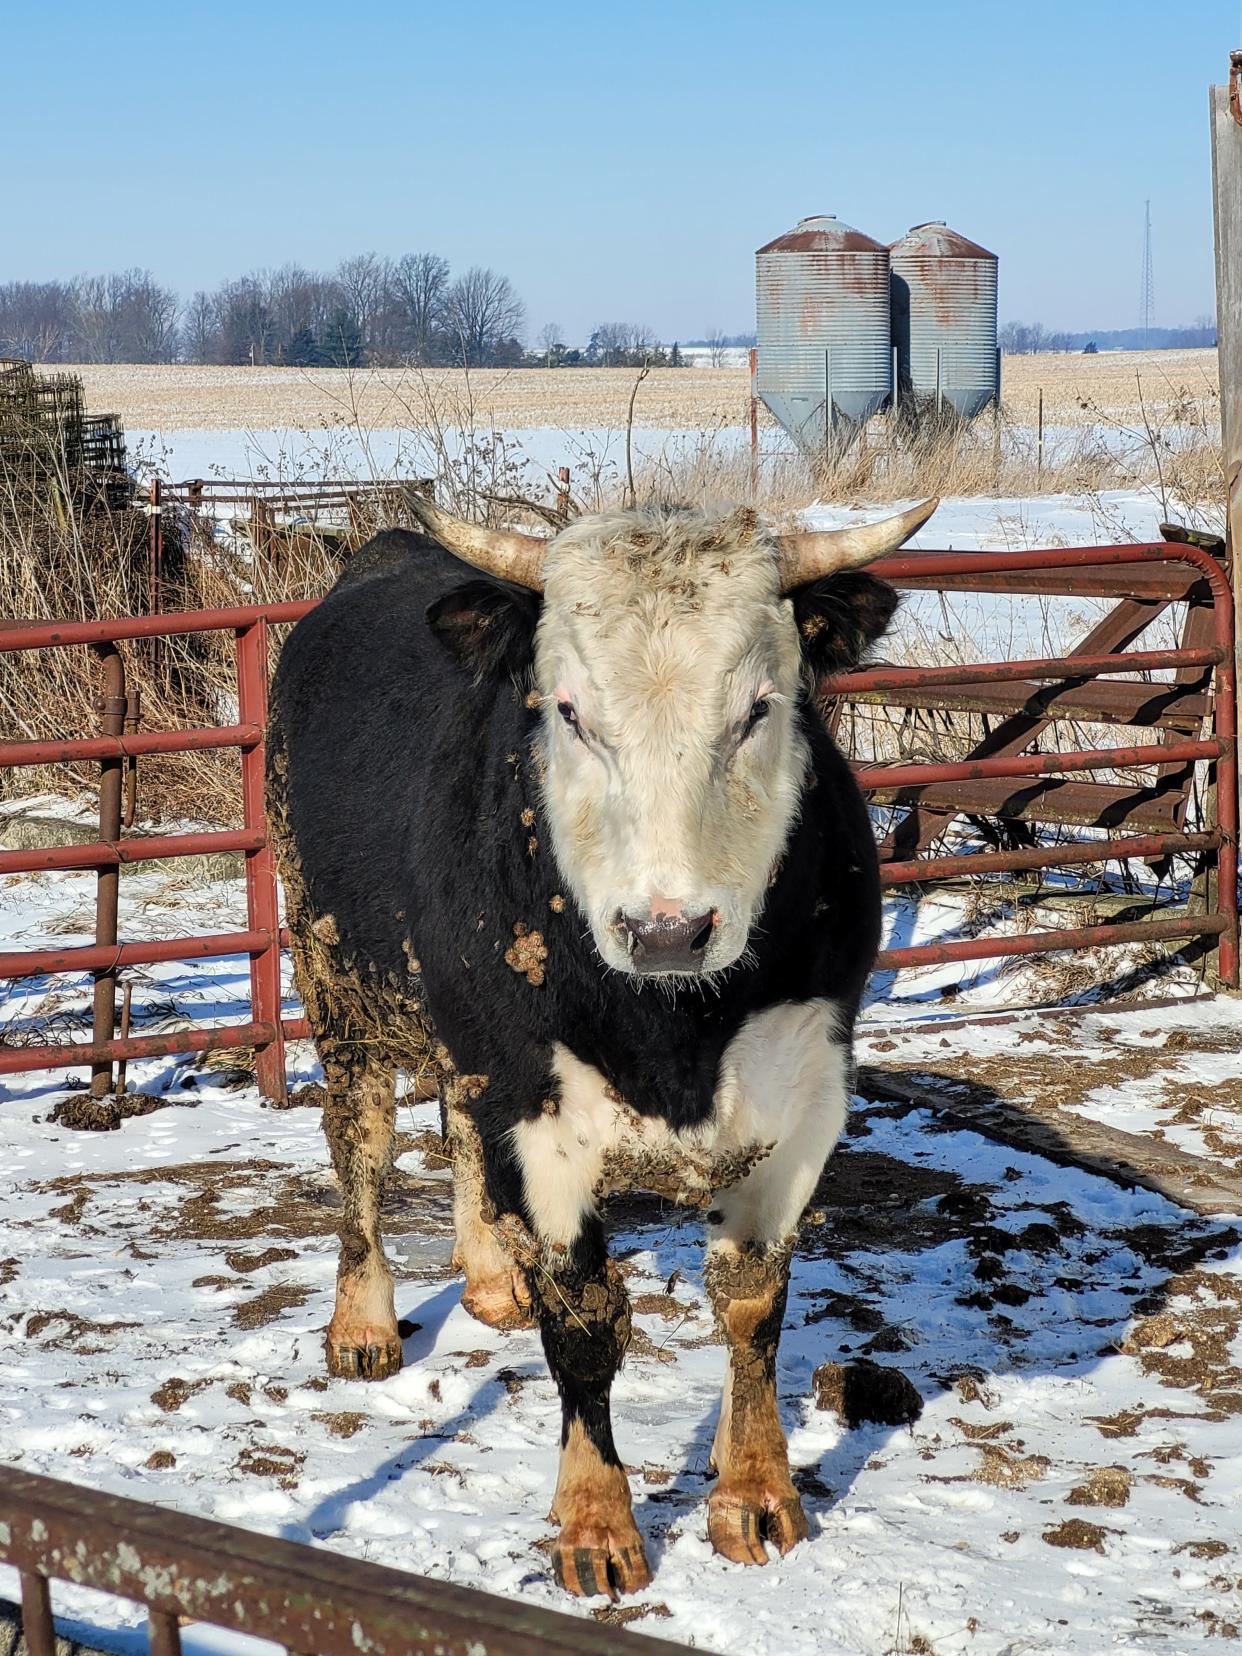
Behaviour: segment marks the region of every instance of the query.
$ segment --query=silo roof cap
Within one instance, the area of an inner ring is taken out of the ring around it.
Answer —
[[[803,218],[790,230],[757,250],[759,254],[778,252],[853,252],[882,253],[886,251],[884,245],[840,220],[835,215],[821,214]]]
[[[997,255],[949,228],[943,220],[932,220],[911,227],[904,237],[893,243],[890,250],[893,254],[928,256],[950,259],[996,260]]]

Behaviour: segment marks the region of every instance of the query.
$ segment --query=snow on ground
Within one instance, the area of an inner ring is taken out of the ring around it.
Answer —
[[[1044,1121],[1077,1115],[1203,1156],[1215,1172],[1242,1172],[1242,1005],[1204,994],[1197,970],[1165,961],[1124,1011],[1096,1005],[1102,986],[1153,959],[1127,948],[1050,962],[985,962],[876,975],[859,1045],[869,1082],[811,1212],[790,1298],[779,1373],[782,1405],[812,1536],[788,1558],[749,1572],[715,1558],[705,1536],[706,1465],[724,1363],[703,1293],[698,1220],[645,1200],[615,1205],[612,1218],[639,1330],[615,1391],[616,1428],[656,1575],[632,1626],[714,1651],[773,1656],[925,1650],[986,1656],[1114,1650],[1178,1652],[1242,1624],[1242,1238],[1237,1227],[950,1126],[876,1074],[886,1067],[952,1100],[965,1085],[1029,1107]],[[130,1082],[160,1106],[105,1133],[49,1121],[67,1078],[34,1074],[0,1086],[0,1461],[584,1615],[554,1589],[543,1543],[556,1463],[558,1409],[535,1334],[496,1335],[464,1314],[449,1266],[449,1190],[434,1157],[435,1105],[402,1105],[399,1161],[385,1215],[401,1313],[413,1323],[402,1374],[373,1387],[326,1379],[320,1341],[333,1299],[336,1194],[314,1111],[264,1109],[245,1069],[172,1058],[131,1065]],[[1155,506],[1139,493],[1095,500],[946,501],[920,541],[936,546],[1051,545],[1155,534]],[[162,865],[122,876],[122,936],[174,935],[244,926],[242,883]],[[228,958],[134,969],[135,1029],[248,1017],[247,962]],[[848,1354],[871,1354],[913,1378],[926,1405],[914,1428],[847,1427],[814,1406],[813,1369]],[[93,924],[92,877],[51,873],[0,879],[0,949],[87,941]],[[893,944],[1016,929],[1033,918],[1014,898],[941,887],[886,904],[885,937]],[[59,977],[0,986],[0,1041],[84,1039],[89,1027],[89,982]],[[1045,643],[1050,619],[1025,620],[1001,597],[953,622],[983,655]],[[128,1612],[68,1590],[56,1602],[97,1631]],[[317,1074],[310,1047],[290,1051],[295,1081]],[[1038,913],[1038,924],[1086,922],[1081,907]],[[185,448],[172,475],[213,475]],[[907,642],[938,618],[910,604]],[[1062,616],[1071,638],[1092,618],[1082,605]],[[820,507],[813,521],[839,523],[852,514]]]
[[[1241,1620],[1242,1254],[1237,1227],[943,1124],[928,1109],[886,1099],[870,1084],[813,1205],[794,1276],[781,1355],[779,1393],[812,1537],[787,1558],[749,1572],[715,1558],[705,1538],[706,1465],[724,1364],[703,1290],[699,1220],[646,1199],[615,1205],[612,1220],[639,1331],[613,1395],[616,1429],[656,1576],[632,1626],[714,1651],[780,1656],[816,1653],[1181,1651]],[[109,1132],[83,1132],[47,1119],[66,1093],[64,1076],[11,1077],[0,1091],[0,1457],[31,1469],[585,1616],[553,1586],[546,1550],[559,1414],[535,1333],[496,1334],[466,1316],[451,1272],[447,1177],[434,1160],[435,1105],[401,1105],[398,1167],[384,1216],[402,1315],[412,1322],[402,1374],[376,1386],[327,1379],[320,1344],[334,1289],[336,1196],[314,1110],[264,1108],[244,1070],[170,1058],[131,1066],[130,1081],[161,1105]],[[951,1087],[964,1075],[1002,1095],[1081,1112],[1242,1166],[1242,1007],[1198,994],[1195,974],[1180,968],[1126,1011],[1062,1004],[1054,1013],[1014,1010],[1062,997],[1042,968],[981,966],[879,979],[864,1019],[860,1058]],[[164,867],[123,877],[122,935],[170,935],[243,923],[241,882],[194,883]],[[918,1385],[926,1410],[914,1428],[847,1427],[814,1406],[813,1369],[861,1353],[898,1367]],[[246,1017],[246,962],[234,958],[135,970],[135,1026],[152,1031],[193,1016]],[[0,882],[0,948],[82,940],[92,924],[90,877],[48,873]],[[0,1007],[4,1039],[82,1038],[90,1018],[85,981],[14,983]],[[964,918],[945,895],[890,905],[887,924],[905,935],[948,935]],[[131,1612],[67,1589],[56,1602],[97,1631]],[[297,1079],[315,1074],[311,1049],[295,1048],[291,1066]]]

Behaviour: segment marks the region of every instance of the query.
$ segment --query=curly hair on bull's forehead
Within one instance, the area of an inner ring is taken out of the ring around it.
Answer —
[[[776,568],[776,547],[756,512],[750,507],[722,507],[715,510],[676,506],[648,506],[602,512],[568,526],[557,538],[545,571],[553,590],[559,575],[568,579],[603,573],[629,575],[651,586],[677,586],[692,577],[700,581],[714,577],[741,578],[758,575],[767,586]]]

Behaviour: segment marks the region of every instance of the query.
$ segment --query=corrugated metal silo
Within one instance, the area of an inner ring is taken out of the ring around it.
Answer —
[[[965,418],[974,416],[998,395],[997,322],[997,256],[949,228],[942,220],[917,225],[891,247],[892,311],[893,341],[897,349],[899,393],[929,399],[939,396]]]
[[[886,404],[892,389],[890,322],[889,257],[887,248],[829,214],[802,219],[793,229],[756,251],[757,347],[756,391],[777,420],[808,451],[819,453],[831,439],[826,413],[834,430],[844,422],[862,422]]]

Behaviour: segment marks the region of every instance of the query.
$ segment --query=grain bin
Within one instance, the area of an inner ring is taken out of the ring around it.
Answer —
[[[917,399],[943,399],[964,418],[971,418],[999,395],[997,347],[997,256],[949,228],[942,220],[913,226],[890,250],[891,263],[893,343],[897,349],[899,396],[911,394]]]
[[[887,247],[828,214],[802,219],[792,230],[760,248],[756,254],[757,361],[756,391],[787,432],[807,451],[819,455],[835,435],[866,420],[888,402],[892,386],[890,323],[889,257]]]

